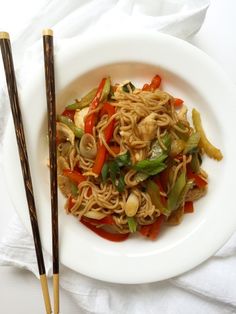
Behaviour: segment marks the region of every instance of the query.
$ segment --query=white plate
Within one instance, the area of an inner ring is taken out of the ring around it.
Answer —
[[[137,85],[149,81],[157,72],[163,79],[163,89],[178,97],[183,98],[190,108],[195,107],[201,112],[204,126],[209,137],[223,152],[224,158],[220,163],[204,157],[203,166],[209,174],[209,190],[206,196],[195,204],[195,214],[185,215],[184,220],[180,226],[166,228],[155,242],[136,236],[132,237],[123,243],[115,243],[104,240],[77,222],[75,218],[66,215],[63,208],[65,200],[60,196],[59,207],[60,229],[60,262],[81,274],[106,281],[120,283],[144,283],[166,279],[180,274],[193,268],[214,254],[227,240],[236,228],[236,212],[234,202],[230,200],[235,193],[234,185],[236,148],[235,141],[236,93],[233,85],[221,70],[207,55],[184,41],[166,35],[143,32],[139,33],[116,34],[90,37],[67,43],[56,53],[56,79],[58,94],[58,106],[60,110],[75,97],[81,95],[99,82],[102,77],[110,75],[115,83],[129,79]],[[47,251],[51,252],[51,232],[49,196],[49,174],[46,164],[47,155],[46,126],[46,112],[44,70],[42,67],[32,70],[32,80],[24,89],[22,97],[22,108],[30,160],[42,242],[43,246]],[[27,229],[31,230],[25,198],[12,122],[7,130],[5,153],[5,170],[10,193],[16,209]]]

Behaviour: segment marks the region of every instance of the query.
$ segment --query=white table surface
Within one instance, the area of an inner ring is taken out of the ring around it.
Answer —
[[[204,23],[199,33],[190,39],[191,42],[203,50],[216,60],[222,67],[231,79],[236,85],[236,38],[235,34],[236,26],[235,12],[236,12],[236,0],[212,0]],[[0,267],[0,313],[5,314],[11,314],[15,313],[20,314],[39,314],[44,313],[44,309],[41,294],[40,286],[38,281],[30,272],[11,267]],[[0,28],[16,34],[31,15],[33,11],[39,9],[44,1],[37,1],[23,0],[19,1],[15,0],[10,0],[6,1],[0,0]],[[13,214],[13,209],[6,191],[2,170],[0,170],[0,240],[2,239]],[[66,314],[74,314],[79,313],[72,299],[66,292],[61,291],[61,313]]]

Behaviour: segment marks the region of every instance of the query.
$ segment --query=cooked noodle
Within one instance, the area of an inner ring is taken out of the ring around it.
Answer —
[[[75,140],[74,144],[70,143],[68,138],[59,142],[58,147],[58,157],[59,173],[69,177],[71,184],[76,186],[77,192],[66,193],[68,200],[65,207],[68,213],[73,215],[80,220],[93,223],[97,220],[96,227],[102,228],[106,225],[104,217],[112,217],[112,223],[108,227],[121,234],[130,233],[130,218],[135,222],[136,230],[155,223],[159,217],[164,215],[166,221],[170,220],[171,214],[186,204],[184,199],[178,204],[177,208],[170,208],[170,198],[181,175],[185,177],[185,186],[188,182],[187,173],[190,166],[202,153],[197,143],[192,151],[186,151],[190,136],[195,132],[187,120],[185,114],[180,115],[175,106],[175,99],[168,93],[156,88],[151,88],[151,83],[149,90],[134,88],[128,83],[126,91],[121,84],[113,88],[114,93],[109,99],[109,107],[113,114],[103,111],[105,101],[100,101],[95,108],[90,106],[90,110],[83,119],[85,123],[92,117],[97,117],[90,134],[95,140],[97,153],[92,157],[87,157],[81,149],[79,139]],[[165,153],[164,169],[158,174],[148,174],[134,166],[143,161],[150,163],[161,155]],[[153,196],[146,185],[157,180],[162,186],[158,193],[163,205],[158,207],[154,200]],[[106,151],[106,160],[103,160],[103,174],[98,173],[94,170],[102,155],[102,148]],[[131,215],[128,211],[128,201],[131,194],[136,203],[136,212]],[[120,156],[131,160],[120,166],[117,160]],[[206,181],[207,176],[203,170],[199,169],[199,177]],[[80,173],[79,182],[72,178],[71,173],[76,174]],[[70,172],[65,173],[65,168],[69,166]],[[169,176],[164,183],[164,174]],[[192,183],[191,189],[196,188],[196,184]],[[104,163],[109,171],[105,173]],[[157,154],[153,147],[157,147]],[[79,108],[76,113],[80,113]],[[64,186],[60,186],[62,190]]]

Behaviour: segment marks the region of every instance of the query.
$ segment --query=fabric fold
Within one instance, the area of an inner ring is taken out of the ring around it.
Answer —
[[[77,305],[79,313],[119,313],[126,314],[160,313],[171,314],[175,313],[188,314],[223,314],[236,313],[236,292],[235,288],[236,276],[235,268],[236,264],[236,232],[221,250],[217,252],[215,256],[192,270],[180,276],[157,283],[137,285],[121,285],[102,282],[75,272],[62,265],[60,269],[60,283],[62,288],[67,290]],[[54,29],[56,50],[71,40],[79,40],[79,36],[83,34],[95,33],[99,36],[100,32],[118,30],[147,29],[167,33],[184,39],[198,31],[202,24],[209,4],[209,0],[162,0],[158,1],[152,0],[143,1],[139,0],[72,0],[68,3],[57,0],[45,0],[42,4],[41,10],[37,12],[13,44],[13,49],[19,84],[19,89],[23,88],[22,82],[27,81],[27,68],[38,65],[42,60],[41,33],[43,28],[50,27]],[[32,236],[25,229],[16,214],[9,226],[9,230],[0,243],[0,265],[9,265],[27,269],[38,276],[38,272]],[[5,95],[5,86],[0,87],[0,145],[9,112]],[[44,251],[45,264],[48,276],[52,276],[51,256]]]

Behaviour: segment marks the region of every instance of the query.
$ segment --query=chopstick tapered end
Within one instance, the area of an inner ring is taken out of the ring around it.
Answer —
[[[5,32],[0,32],[0,39],[10,39],[9,33]]]
[[[54,314],[59,314],[59,274],[53,274],[53,283],[54,299]]]
[[[43,36],[53,36],[53,31],[50,29],[44,29],[43,32]]]
[[[48,289],[47,278],[45,274],[41,275],[40,276],[40,280],[43,294],[44,300],[46,311],[47,314],[51,314],[52,313],[50,299],[49,293]]]

